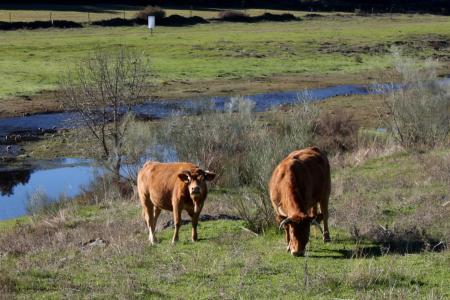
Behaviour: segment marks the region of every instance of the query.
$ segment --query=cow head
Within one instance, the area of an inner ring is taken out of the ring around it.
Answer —
[[[216,175],[215,173],[198,168],[191,172],[187,170],[183,171],[179,174],[178,173],[178,178],[184,182],[187,186],[188,191],[190,196],[196,205],[197,207],[197,203],[205,198],[207,192],[206,181],[210,181],[214,179]]]
[[[322,230],[319,223],[322,219],[322,214],[317,215],[317,216],[302,214],[295,215],[291,217],[286,217],[280,224],[280,230],[284,227],[288,234],[288,251],[294,256],[304,256],[306,246],[309,240],[310,230],[310,225],[312,224],[318,226]]]

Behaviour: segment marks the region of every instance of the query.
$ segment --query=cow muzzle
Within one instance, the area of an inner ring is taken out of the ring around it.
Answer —
[[[199,196],[201,193],[201,188],[198,186],[196,186],[191,189],[191,194],[197,196]]]
[[[291,251],[291,254],[295,257],[303,257],[305,253],[305,251]]]

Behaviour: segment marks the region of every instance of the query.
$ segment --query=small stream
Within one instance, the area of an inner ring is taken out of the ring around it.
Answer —
[[[296,103],[298,100],[298,95],[304,93],[308,93],[308,99],[315,101],[321,100],[336,96],[363,95],[371,93],[376,93],[374,86],[354,85],[340,85],[331,87],[299,91],[264,93],[245,96],[255,102],[255,111],[259,112],[264,111],[277,106]],[[219,111],[223,111],[226,103],[230,100],[230,97],[215,97],[213,98],[201,98],[181,100],[156,100],[134,106],[133,111],[136,115],[148,118],[166,118],[175,114],[194,114],[206,106]],[[76,125],[77,114],[72,112],[55,113],[37,114],[29,116],[6,118],[0,119],[0,137],[4,136],[17,132],[38,132],[44,130],[52,130],[64,128],[70,128]]]

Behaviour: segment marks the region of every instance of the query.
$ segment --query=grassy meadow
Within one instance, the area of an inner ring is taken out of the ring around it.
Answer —
[[[2,83],[0,90],[0,98],[32,94],[45,90],[56,88],[58,79],[66,70],[95,49],[113,49],[123,45],[144,51],[153,66],[157,82],[162,85],[173,82],[185,83],[213,80],[255,80],[263,78],[269,79],[278,74],[303,77],[331,75],[340,78],[350,74],[368,74],[386,69],[389,64],[388,55],[390,45],[395,43],[405,48],[407,53],[420,57],[438,56],[444,63],[448,57],[445,49],[433,46],[433,40],[448,40],[450,35],[450,20],[446,17],[426,15],[388,15],[363,17],[351,15],[340,15],[294,22],[280,23],[267,22],[254,24],[232,23],[216,23],[179,28],[169,27],[158,27],[152,37],[145,26],[108,28],[90,27],[79,29],[18,31],[0,32],[0,79]]]
[[[422,162],[434,157],[445,157],[439,164],[450,167],[449,152],[437,152],[422,155],[378,153],[367,156],[358,161],[355,154],[332,158],[333,178],[333,194],[331,200],[331,231],[333,243],[323,244],[319,232],[313,230],[306,258],[295,258],[286,252],[283,234],[273,228],[260,235],[247,231],[245,221],[200,221],[199,233],[200,241],[194,244],[190,240],[190,224],[181,227],[180,242],[175,246],[171,245],[172,228],[162,229],[162,224],[171,219],[171,215],[165,211],[161,216],[157,233],[160,243],[155,246],[150,246],[137,199],[123,198],[109,194],[95,204],[86,204],[84,199],[66,203],[44,213],[10,222],[0,222],[0,288],[3,295],[23,299],[74,298],[85,297],[104,298],[113,295],[118,298],[237,299],[269,298],[324,299],[336,298],[377,299],[445,299],[450,297],[449,280],[450,251],[437,252],[408,248],[389,248],[381,243],[350,235],[352,226],[363,228],[371,222],[370,216],[376,214],[376,222],[385,226],[394,219],[402,222],[418,216],[426,223],[430,215],[421,215],[426,209],[420,208],[420,201],[426,206],[439,206],[441,196],[446,195],[444,179],[446,174],[433,170],[415,175],[426,166]],[[236,214],[233,204],[240,196],[237,190],[212,189],[203,212],[207,214]],[[405,200],[397,203],[391,201],[393,195]],[[102,240],[96,245],[88,242],[96,239]],[[430,226],[430,230],[449,230]],[[359,209],[351,206],[357,200]],[[382,211],[374,207],[385,207]]]

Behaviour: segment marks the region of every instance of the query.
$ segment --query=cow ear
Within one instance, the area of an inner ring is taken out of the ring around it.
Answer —
[[[191,180],[190,172],[188,171],[184,171],[180,173],[179,172],[178,177],[179,179],[186,183],[189,183]]]
[[[205,170],[207,171],[204,171],[205,176],[205,180],[207,181],[211,181],[216,177],[216,173],[212,172]]]

